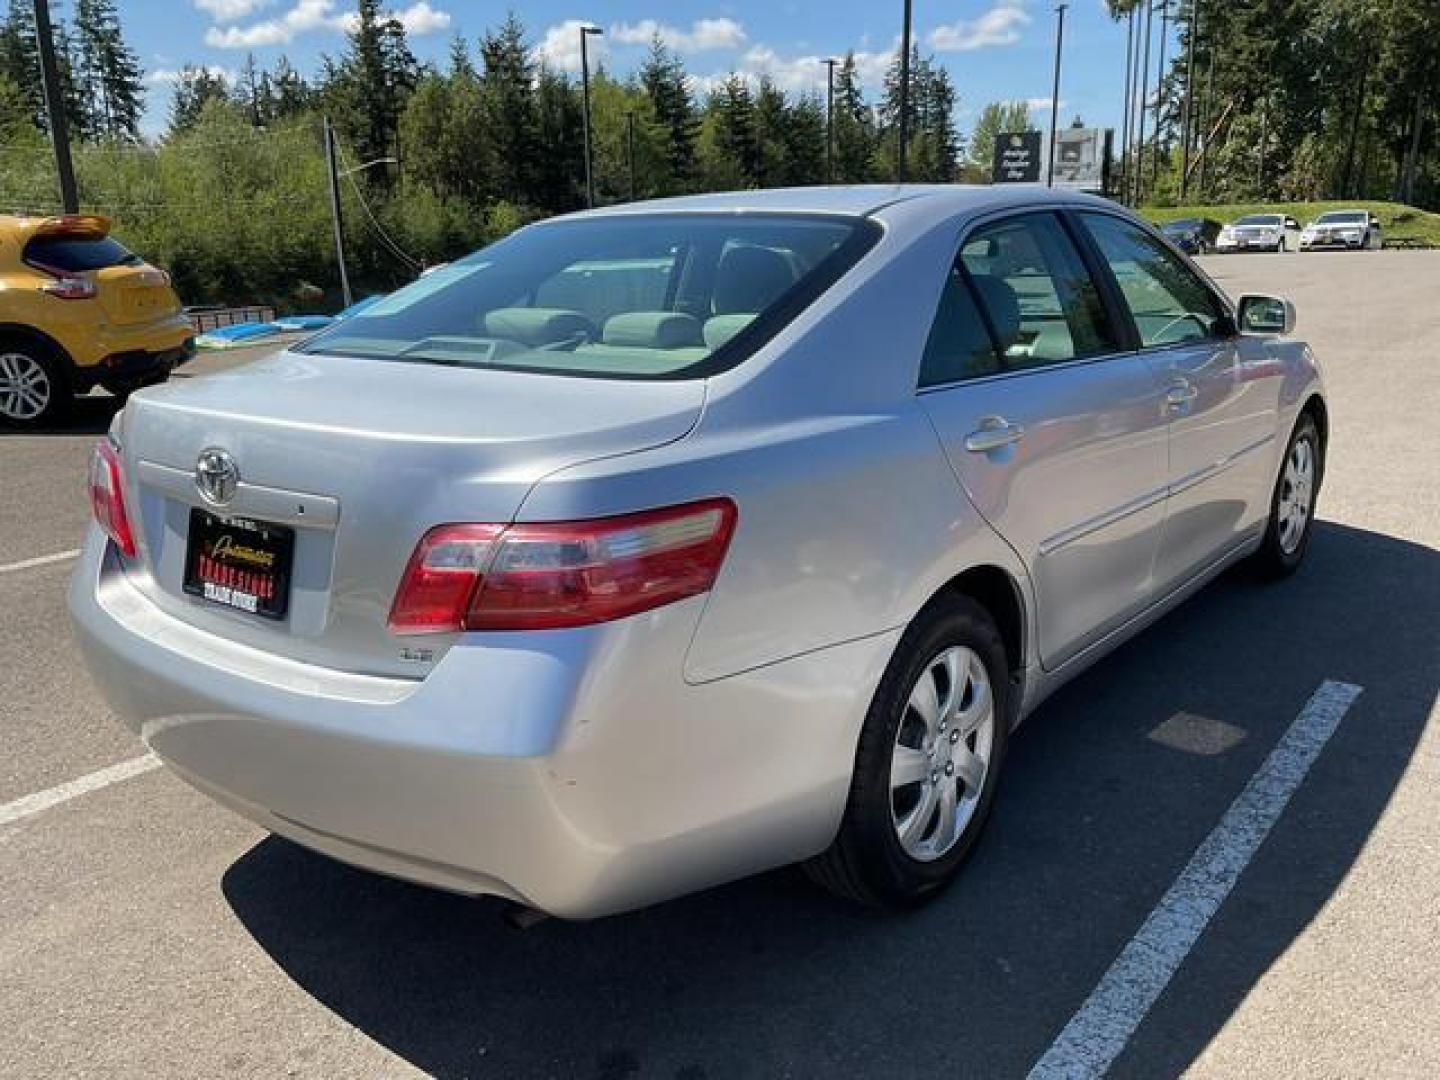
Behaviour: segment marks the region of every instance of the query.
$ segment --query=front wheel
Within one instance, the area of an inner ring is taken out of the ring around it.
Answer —
[[[995,794],[1009,728],[1010,695],[1004,646],[993,621],[982,607],[966,597],[927,609],[907,630],[879,686],[861,732],[850,794],[840,830],[831,848],[805,865],[811,878],[838,895],[872,905],[905,907],[935,894],[954,878],[983,828]]]
[[[1308,412],[1302,414],[1293,432],[1273,491],[1270,517],[1262,545],[1255,558],[1258,566],[1270,576],[1281,577],[1294,573],[1305,557],[1313,529],[1314,511],[1324,469],[1323,445],[1314,419]]]

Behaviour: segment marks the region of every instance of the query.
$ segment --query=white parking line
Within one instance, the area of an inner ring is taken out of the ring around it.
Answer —
[[[1029,1073],[1030,1080],[1075,1080],[1104,1076],[1168,984],[1268,834],[1362,688],[1355,685],[1327,680],[1319,687],[1277,745],[1103,977],[1076,1014]]]
[[[150,753],[127,760],[0,806],[0,826],[4,826],[51,808],[83,795],[143,774],[160,766],[159,760]]]
[[[80,549],[70,550],[24,560],[10,564],[0,565],[0,574],[9,573],[71,560],[82,554]]]

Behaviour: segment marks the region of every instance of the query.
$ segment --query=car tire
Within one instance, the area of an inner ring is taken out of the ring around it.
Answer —
[[[73,395],[62,365],[51,350],[27,338],[0,338],[0,424],[23,428],[39,427],[55,423],[68,412],[73,400]]]
[[[1265,536],[1253,562],[1267,577],[1280,578],[1293,574],[1304,560],[1312,536],[1316,505],[1324,474],[1324,444],[1313,416],[1308,411],[1301,414],[1288,443],[1273,490]]]
[[[956,875],[983,829],[994,800],[1012,716],[1010,684],[1004,647],[995,623],[983,607],[967,597],[954,596],[928,606],[907,629],[879,685],[861,730],[847,806],[833,845],[803,866],[812,880],[838,896],[872,906],[907,907],[937,895]]]

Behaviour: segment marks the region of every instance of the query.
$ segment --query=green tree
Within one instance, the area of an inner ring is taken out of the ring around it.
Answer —
[[[683,64],[666,48],[658,33],[652,40],[649,54],[639,72],[639,81],[649,99],[655,125],[661,129],[665,139],[668,174],[655,194],[672,194],[691,190],[697,180],[697,150],[701,121],[690,92]]]
[[[180,72],[174,85],[169,120],[169,135],[172,139],[194,127],[210,105],[228,106],[230,102],[230,86],[223,74],[192,65],[186,65]]]
[[[30,0],[10,0],[7,16],[0,28],[0,72],[17,91],[33,124],[43,129],[47,127],[33,9]]]
[[[865,100],[854,52],[847,53],[836,73],[834,108],[836,179],[838,183],[865,183],[876,179],[875,158],[878,137],[873,112]]]
[[[125,41],[113,0],[78,0],[75,11],[72,48],[67,48],[79,97],[79,121],[75,135],[80,139],[137,141],[145,98],[143,72],[137,56]]]
[[[1002,134],[1026,132],[1035,130],[1028,104],[1023,101],[987,103],[981,110],[968,145],[967,163],[971,178],[988,182],[991,176],[997,137]]]
[[[538,162],[542,149],[538,134],[536,93],[537,69],[525,40],[523,27],[512,12],[497,32],[487,32],[481,41],[480,50],[483,69],[482,90],[484,127],[493,150],[494,169],[491,196],[519,205],[530,205],[534,198],[532,185],[539,172]]]

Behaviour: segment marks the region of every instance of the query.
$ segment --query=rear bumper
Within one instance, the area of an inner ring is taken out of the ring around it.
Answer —
[[[1273,253],[1281,250],[1281,242],[1262,244],[1254,242],[1239,242],[1232,240],[1218,240],[1214,246],[1214,250],[1221,253],[1248,252],[1262,252]]]
[[[1365,240],[1350,240],[1301,241],[1299,249],[1305,251],[1314,250],[1359,250],[1365,248]]]
[[[531,634],[473,635],[461,639],[422,682],[354,675],[281,659],[203,632],[161,611],[132,587],[93,528],[71,586],[70,604],[87,664],[116,712],[175,772],[212,797],[274,832],[353,865],[458,892],[504,896],[558,915],[583,919],[633,908],[813,855],[833,839],[845,804],[859,725],[899,634],[890,632],[700,686],[683,682],[683,658],[705,597],[606,626]]]
[[[98,365],[77,370],[75,379],[78,389],[87,389],[103,380],[113,379],[126,380],[141,380],[155,376],[165,375],[193,358],[197,350],[192,336],[178,346],[153,352],[140,350],[112,354],[103,358]]]
[[[55,336],[70,357],[73,376],[78,385],[94,385],[103,377],[152,374],[163,368],[172,368],[194,356],[194,330],[187,316],[179,312],[159,320],[135,325],[78,326],[57,328]]]

